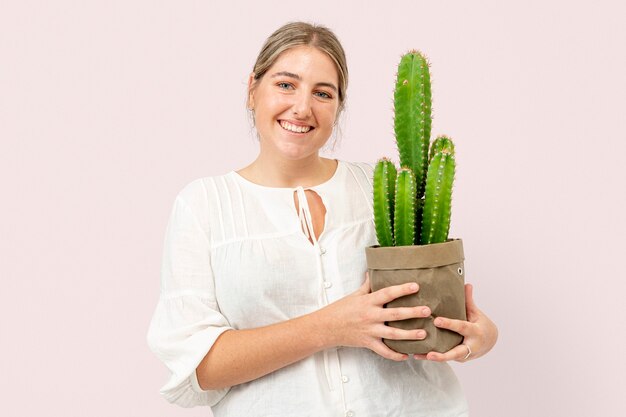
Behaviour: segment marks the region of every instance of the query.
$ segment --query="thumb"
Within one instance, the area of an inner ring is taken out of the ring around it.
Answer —
[[[366,278],[365,280],[357,292],[357,293],[362,294],[367,294],[371,292],[370,286],[369,273],[370,272],[366,272],[365,274]]]
[[[473,317],[480,312],[474,301],[473,294],[473,285],[468,283],[469,284],[465,284],[466,311],[468,320]]]

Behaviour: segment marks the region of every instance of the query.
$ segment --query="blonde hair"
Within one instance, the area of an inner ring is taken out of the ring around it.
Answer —
[[[308,46],[313,47],[327,54],[334,63],[338,74],[338,106],[336,118],[341,114],[345,107],[346,93],[348,82],[348,71],[346,58],[344,50],[335,34],[325,26],[303,22],[289,22],[278,29],[267,38],[257,58],[253,68],[254,77],[255,81],[248,92],[248,100],[250,93],[254,90],[257,81],[261,79],[282,53],[297,46]]]

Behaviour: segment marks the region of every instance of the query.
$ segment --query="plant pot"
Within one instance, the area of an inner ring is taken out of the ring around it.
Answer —
[[[420,284],[418,293],[398,298],[389,303],[384,307],[428,306],[431,310],[430,317],[387,322],[389,326],[402,329],[424,329],[427,333],[426,339],[420,340],[397,340],[383,339],[384,343],[394,351],[409,354],[424,354],[431,351],[446,352],[462,342],[463,336],[453,331],[437,328],[433,322],[436,317],[441,316],[455,319],[466,320],[464,284],[464,259],[462,239],[451,239],[444,243],[424,245],[389,247],[372,246],[365,249],[372,292],[389,286],[412,282]]]

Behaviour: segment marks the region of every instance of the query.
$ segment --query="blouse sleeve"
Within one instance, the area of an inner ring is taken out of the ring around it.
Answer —
[[[225,317],[221,314],[216,300],[214,282],[211,269],[208,231],[203,230],[190,207],[179,195],[176,199],[166,228],[161,273],[161,291],[157,306],[152,317],[147,335],[147,341],[150,348],[171,372],[170,378],[160,391],[161,395],[170,402],[183,407],[206,406],[213,406],[224,397],[230,388],[204,391],[199,386],[195,370],[217,339],[224,331],[232,329]]]

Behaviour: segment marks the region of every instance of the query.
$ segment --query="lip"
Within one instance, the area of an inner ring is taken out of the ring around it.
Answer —
[[[285,121],[289,123],[297,126],[306,127],[310,127],[313,129],[314,127],[310,125],[292,120],[288,119],[278,119],[279,124],[281,120],[282,121]]]

